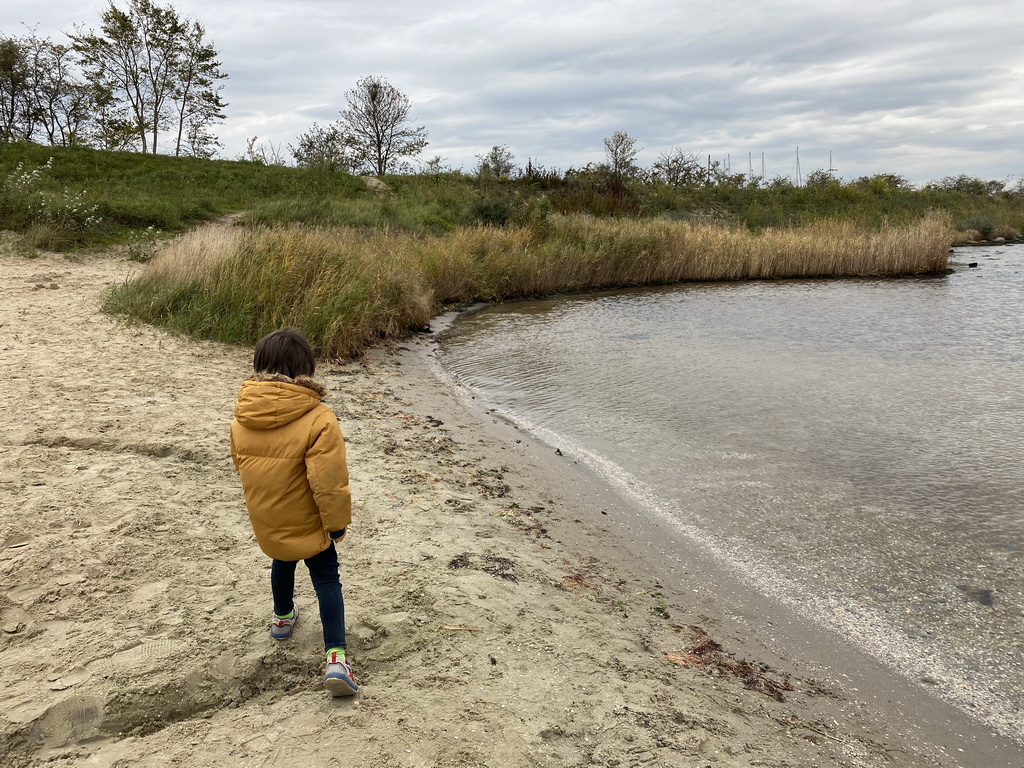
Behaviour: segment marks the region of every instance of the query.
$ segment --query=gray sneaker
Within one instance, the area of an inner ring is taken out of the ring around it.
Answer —
[[[270,631],[271,637],[276,640],[284,640],[290,638],[293,632],[293,628],[299,617],[299,605],[293,604],[293,618],[283,618],[279,617],[275,614],[272,619]]]
[[[324,679],[325,688],[335,697],[354,695],[359,689],[353,678],[351,667],[345,659],[334,652],[329,652],[327,656],[327,662]]]

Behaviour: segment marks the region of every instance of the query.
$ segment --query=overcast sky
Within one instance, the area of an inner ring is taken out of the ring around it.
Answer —
[[[637,139],[643,166],[674,146],[730,164],[734,172],[761,172],[763,152],[765,175],[796,177],[797,146],[802,175],[831,164],[842,178],[893,172],[918,183],[964,173],[990,180],[1024,176],[1024,3],[1019,0],[855,0],[631,0],[627,2],[432,0],[380,0],[375,3],[334,0],[180,0],[171,4],[204,24],[229,77],[224,87],[228,118],[217,130],[227,159],[241,156],[250,137],[285,150],[313,123],[336,120],[347,90],[363,75],[382,75],[412,99],[414,123],[427,127],[430,142],[421,159],[440,155],[448,166],[469,170],[492,145],[507,145],[522,165],[528,159],[561,169],[604,160],[602,139],[621,129]],[[59,43],[77,23],[96,29],[105,3],[93,0],[3,0],[0,32],[23,35],[22,21]]]

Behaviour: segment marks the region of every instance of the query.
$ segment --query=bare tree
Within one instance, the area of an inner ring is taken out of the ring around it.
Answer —
[[[673,147],[670,151],[662,153],[652,167],[657,179],[671,186],[690,186],[703,184],[708,176],[701,158],[694,153],[685,151],[677,147]]]
[[[617,131],[609,138],[604,139],[604,144],[608,167],[613,174],[624,177],[634,176],[639,170],[636,164],[636,158],[641,148],[636,147],[636,139],[623,131]]]
[[[280,143],[275,145],[272,140],[260,141],[258,135],[247,140],[247,148],[245,154],[241,155],[238,159],[262,165],[285,166],[286,162],[283,149]]]
[[[516,168],[514,155],[509,149],[507,145],[494,145],[488,153],[477,155],[478,164],[476,170],[477,175],[481,178],[501,179],[509,177]]]
[[[393,86],[384,77],[368,76],[358,80],[355,88],[346,93],[347,107],[341,113],[341,129],[350,138],[354,152],[360,166],[379,176],[397,170],[400,158],[417,156],[427,144],[427,132],[424,126],[412,127],[408,121],[411,105],[408,97]]]

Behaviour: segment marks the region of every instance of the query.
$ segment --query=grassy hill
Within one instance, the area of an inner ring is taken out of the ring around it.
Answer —
[[[597,168],[560,173],[543,170],[511,179],[481,179],[456,172],[385,177],[392,194],[378,196],[357,178],[346,174],[241,161],[211,160],[25,144],[0,144],[0,228],[24,233],[35,248],[67,249],[127,241],[131,233],[152,229],[171,234],[228,213],[246,211],[252,223],[347,226],[405,232],[425,237],[480,224],[495,226],[524,225],[553,214],[625,218],[655,218],[745,226],[755,231],[771,227],[799,227],[825,220],[843,220],[874,228],[889,224],[909,224],[936,210],[947,212],[955,229],[979,231],[983,236],[1024,230],[1024,194],[930,188],[916,191],[890,174],[847,183],[819,174],[813,183],[798,187],[785,182],[751,185],[732,183],[680,186],[617,179]]]

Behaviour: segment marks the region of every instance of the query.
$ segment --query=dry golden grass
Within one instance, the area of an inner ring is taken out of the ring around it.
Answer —
[[[146,268],[147,277],[158,280],[169,280],[183,283],[198,280],[208,287],[214,266],[237,257],[245,237],[245,231],[228,223],[210,223],[189,231],[169,242],[149,263]]]
[[[828,222],[797,230],[777,229],[755,234],[745,229],[659,220],[614,220],[585,217],[554,217],[543,229],[474,227],[431,238],[347,228],[205,226],[173,242],[136,280],[113,293],[107,308],[170,325],[200,336],[249,343],[268,331],[289,323],[303,328],[323,355],[353,356],[380,338],[399,336],[426,323],[445,306],[612,287],[700,281],[822,276],[873,276],[930,273],[944,270],[954,233],[945,217],[931,216],[910,227],[868,230],[843,222]]]
[[[999,226],[994,229],[991,234],[992,238],[1002,237],[1006,240],[1015,240],[1021,237],[1020,231],[1013,227],[1007,226]]]
[[[984,241],[985,237],[980,231],[972,229],[955,231],[952,243],[954,245],[962,245],[971,244]]]

